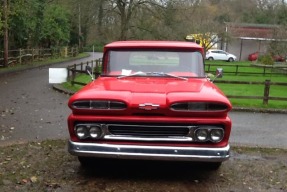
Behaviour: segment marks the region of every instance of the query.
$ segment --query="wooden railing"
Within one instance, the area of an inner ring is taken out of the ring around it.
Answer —
[[[272,82],[269,80],[265,80],[265,82],[254,82],[236,81],[230,81],[220,80],[216,80],[215,83],[232,84],[240,84],[257,85],[264,85],[264,92],[263,96],[241,96],[243,95],[238,96],[234,95],[225,95],[229,98],[246,99],[259,99],[263,100],[263,104],[266,105],[268,105],[268,101],[271,100],[283,101],[287,101],[287,97],[274,97],[270,96],[270,88],[272,85],[281,86],[287,86],[287,83]]]
[[[249,66],[237,64],[232,65],[230,64],[205,64],[205,71],[208,73],[215,72],[215,68],[218,67],[220,67],[230,69],[230,68],[233,70],[224,70],[225,75],[226,74],[239,75],[264,75],[262,76],[269,75],[286,75],[287,73],[287,65],[279,65],[281,64],[275,65],[259,65]],[[252,68],[254,69],[255,66],[257,69],[257,71],[262,71],[260,72],[247,72],[241,69]]]
[[[76,76],[79,74],[87,73],[86,68],[88,66],[92,68],[93,70],[93,74],[95,79],[99,76],[101,69],[102,64],[102,60],[100,59],[96,59],[98,60],[94,60],[83,63],[75,64],[67,67],[68,71],[68,79],[71,83],[72,85],[76,84],[83,85],[87,85],[84,83],[75,81]]]
[[[73,57],[78,56],[79,52],[77,47],[73,47],[67,48],[69,47],[63,47],[65,48],[51,49],[27,49],[9,50],[8,55],[9,55],[8,60],[8,66],[19,64],[23,64],[30,63],[36,61],[40,61],[51,57],[55,58],[64,57]],[[0,66],[4,66],[4,52],[0,50]]]

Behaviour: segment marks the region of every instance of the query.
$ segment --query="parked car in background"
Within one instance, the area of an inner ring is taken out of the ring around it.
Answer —
[[[205,162],[207,167],[218,169],[222,162],[228,159],[230,155],[229,139],[231,131],[231,121],[228,114],[232,107],[230,102],[223,93],[206,75],[204,71],[203,48],[196,43],[167,41],[124,41],[110,43],[104,47],[102,72],[100,76],[71,97],[69,101],[69,106],[72,112],[68,119],[68,125],[70,136],[68,149],[71,154],[77,156],[82,165],[97,164],[93,158],[112,158],[181,161]],[[218,69],[217,77],[222,76],[222,71]]]
[[[249,54],[248,59],[250,61],[256,61],[258,59],[259,55],[266,55],[266,53],[263,53],[256,52]],[[286,57],[279,55],[273,55],[272,57],[275,62],[284,62],[286,61]]]
[[[209,60],[222,60],[232,62],[236,60],[237,58],[236,56],[230,53],[224,51],[222,50],[214,49],[212,50],[208,50],[206,53],[206,59]]]
[[[248,55],[248,60],[251,61],[256,61],[258,58],[259,53],[257,52],[255,52]]]

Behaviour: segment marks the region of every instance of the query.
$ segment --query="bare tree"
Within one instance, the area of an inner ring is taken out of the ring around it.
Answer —
[[[7,67],[8,65],[8,5],[7,0],[4,0],[3,8],[3,12],[4,28],[3,26],[4,32],[4,67]]]

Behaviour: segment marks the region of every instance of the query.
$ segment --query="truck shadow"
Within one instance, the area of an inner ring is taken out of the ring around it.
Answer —
[[[78,176],[88,178],[102,178],[125,179],[154,180],[184,180],[207,180],[211,177],[217,176],[219,171],[211,170],[206,163],[184,162],[178,162],[156,161],[131,160],[105,159],[96,159],[88,166],[82,167],[84,166],[79,165]]]

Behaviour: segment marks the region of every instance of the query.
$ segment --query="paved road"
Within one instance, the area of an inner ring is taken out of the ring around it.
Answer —
[[[37,141],[45,139],[68,138],[68,134],[66,126],[66,119],[70,111],[67,107],[67,101],[70,96],[54,91],[48,81],[49,77],[48,72],[49,66],[29,70],[0,76],[0,145],[18,142]],[[94,57],[90,57],[75,61],[52,65],[53,68],[58,67],[60,68],[77,63],[91,61]],[[96,59],[101,57],[101,54],[97,53],[94,58]]]
[[[48,67],[43,67],[6,75],[0,77],[0,140],[0,145],[30,141],[38,141],[48,139],[68,138],[68,133],[66,123],[66,119],[70,111],[66,104],[70,96],[54,91],[48,83]],[[231,136],[231,144],[236,145],[245,145],[271,147],[287,148],[287,114],[274,114],[243,112],[231,112],[230,115],[233,121],[233,128]],[[92,57],[76,61],[53,65],[53,67],[64,67],[76,63],[84,62],[92,60]],[[100,58],[102,54],[95,54],[95,58]]]

